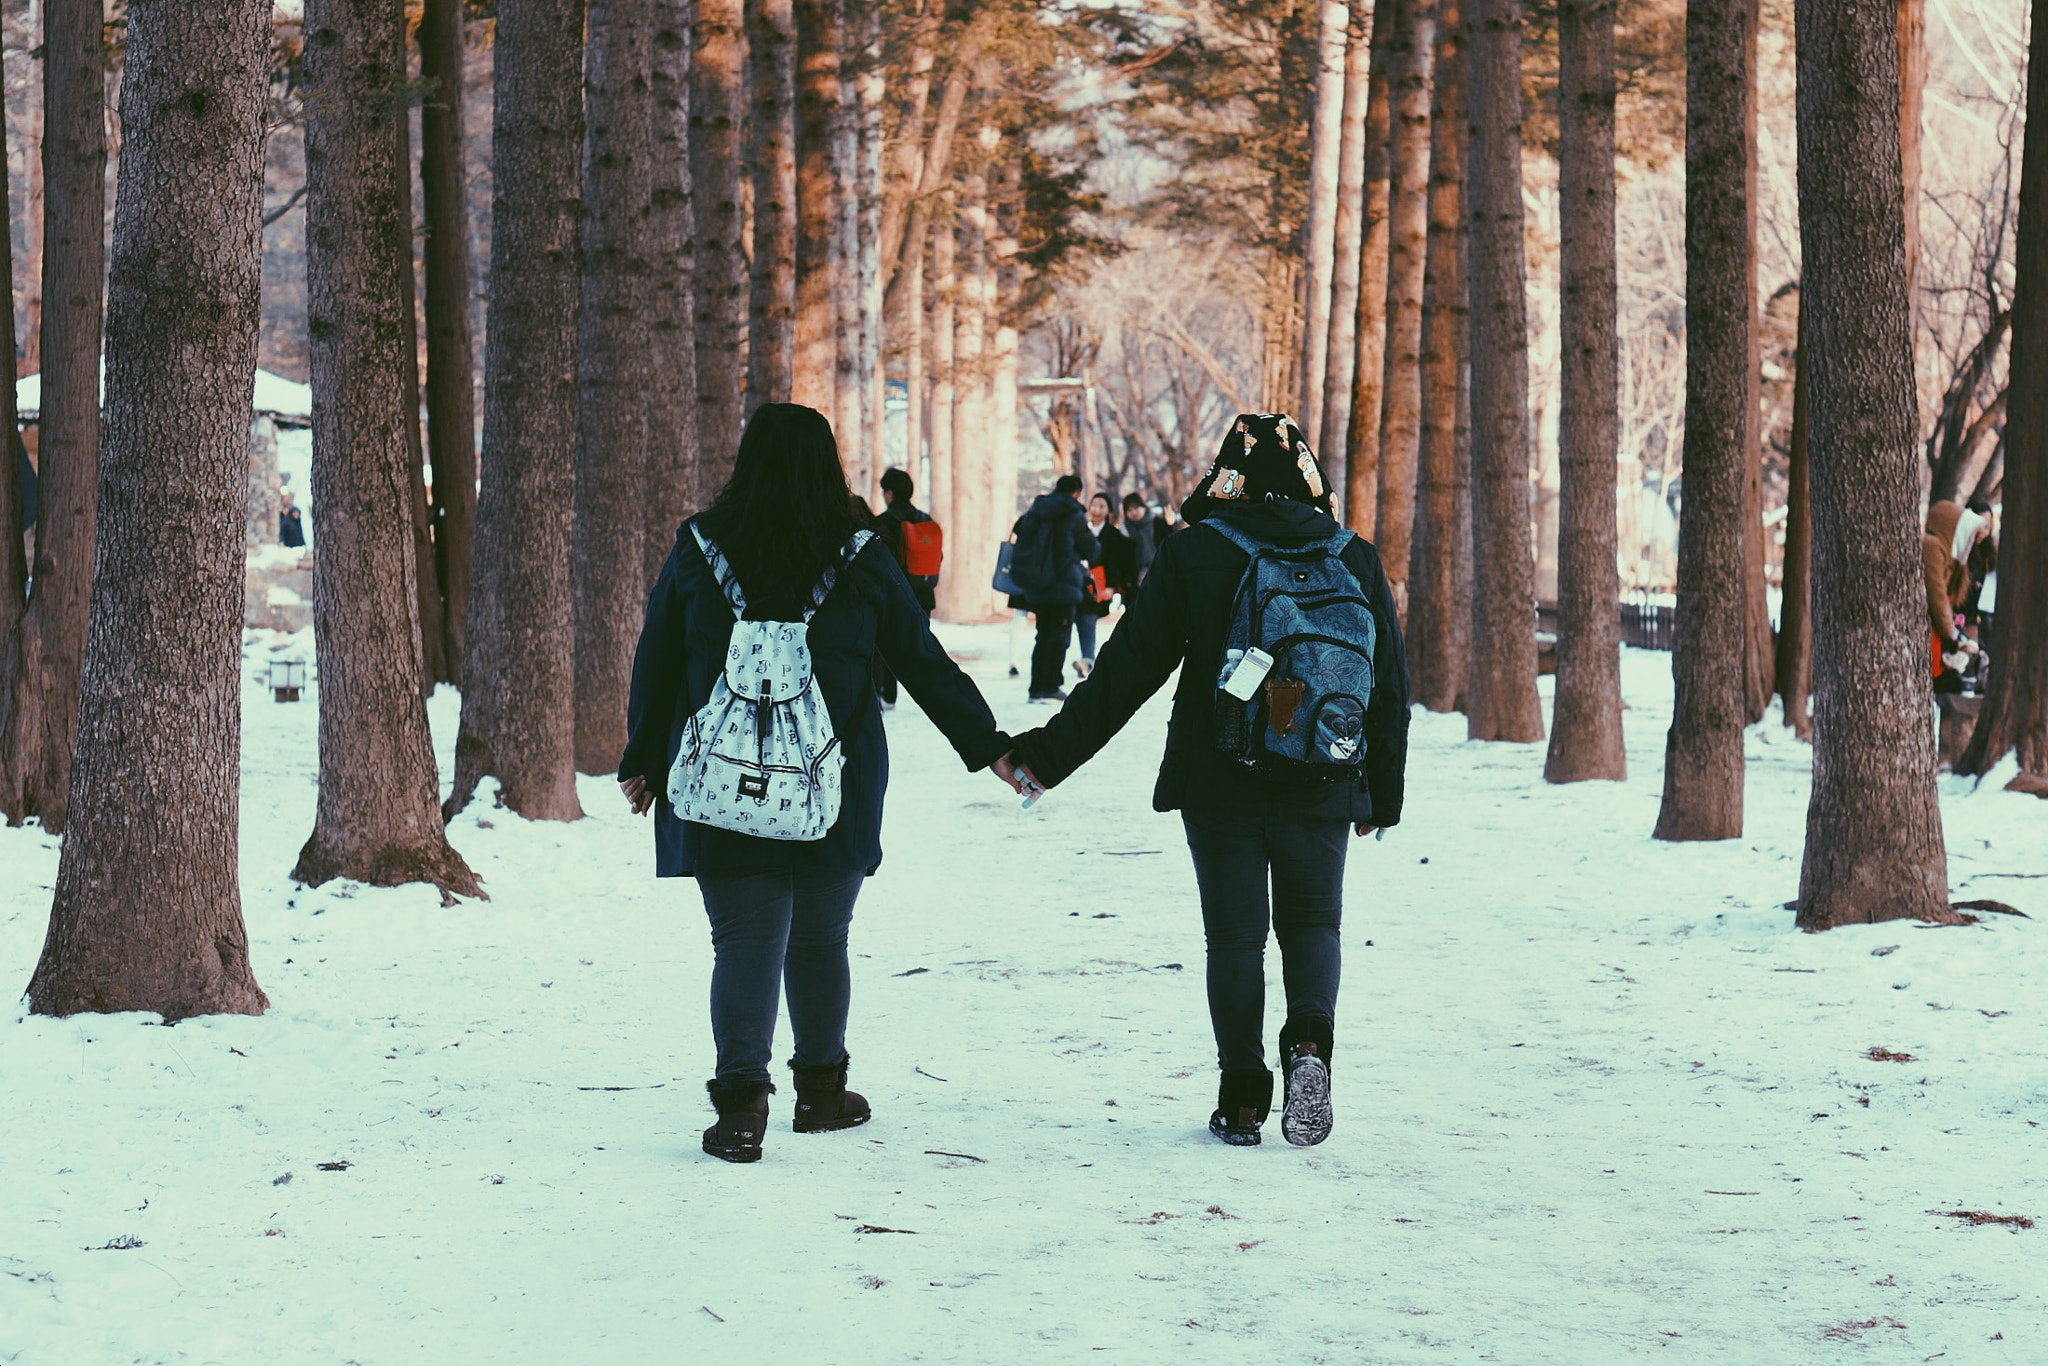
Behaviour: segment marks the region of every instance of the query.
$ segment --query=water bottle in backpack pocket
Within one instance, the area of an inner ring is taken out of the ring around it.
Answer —
[[[1223,672],[1216,697],[1216,747],[1254,770],[1328,779],[1356,778],[1362,770],[1366,749],[1364,723],[1375,683],[1373,661],[1378,626],[1357,576],[1340,557],[1352,534],[1345,531],[1300,547],[1285,548],[1258,543],[1219,518],[1204,523],[1246,551],[1250,558],[1234,599]],[[1263,656],[1271,661],[1255,687],[1244,686],[1243,669]]]

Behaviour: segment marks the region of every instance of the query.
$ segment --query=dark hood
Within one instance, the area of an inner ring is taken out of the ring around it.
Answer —
[[[1081,505],[1071,497],[1053,493],[1038,495],[1024,515],[1026,519],[1053,522],[1072,517],[1084,517],[1085,512]]]
[[[1268,502],[1235,504],[1212,507],[1204,519],[1224,521],[1258,541],[1275,544],[1299,543],[1322,539],[1342,529],[1330,515],[1312,504],[1290,500],[1277,500]]]

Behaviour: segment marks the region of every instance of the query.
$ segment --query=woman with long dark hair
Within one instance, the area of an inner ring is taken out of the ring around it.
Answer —
[[[769,404],[756,411],[743,436],[730,480],[711,506],[685,526],[652,591],[634,666],[627,747],[617,773],[636,814],[655,809],[657,875],[696,877],[710,922],[714,954],[710,1001],[717,1065],[708,1087],[719,1120],[704,1132],[704,1151],[729,1161],[758,1161],[767,1116],[778,996],[785,988],[794,1038],[795,1132],[852,1128],[871,1117],[867,1101],[847,1089],[848,927],[861,882],[881,864],[880,831],[888,768],[884,723],[870,678],[879,654],[972,770],[986,768],[1009,747],[980,693],[937,642],[904,574],[884,544],[857,528],[833,433],[822,413],[799,405]],[[739,602],[747,622],[796,623],[806,618],[811,674],[844,758],[839,815],[820,839],[769,838],[679,818],[666,793],[684,733],[726,675]]]

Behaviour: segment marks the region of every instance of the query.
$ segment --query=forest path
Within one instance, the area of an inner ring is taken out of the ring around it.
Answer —
[[[494,898],[443,909],[431,889],[293,888],[284,878],[313,815],[315,711],[246,689],[243,896],[268,1015],[154,1027],[141,1017],[11,1018],[1,1045],[0,1362],[685,1361],[799,1352],[816,1361],[1204,1360],[1593,1362],[1634,1358],[1796,1363],[1855,1347],[1868,1360],[2022,1361],[2048,1357],[2048,1230],[1969,1225],[1950,1211],[2048,1218],[2040,1129],[2047,1093],[2048,847],[2039,803],[1991,790],[1945,795],[1956,896],[2011,901],[2035,916],[1938,931],[1904,923],[1803,937],[1791,929],[1810,752],[1770,724],[1750,732],[1749,837],[1713,847],[1653,843],[1670,657],[1627,652],[1628,783],[1545,786],[1541,747],[1467,745],[1461,717],[1416,717],[1406,823],[1352,849],[1331,1140],[1319,1149],[1224,1149],[1202,1131],[1215,1092],[1198,916],[1178,819],[1148,809],[1167,700],[1157,698],[1097,761],[1028,814],[986,775],[968,775],[908,701],[889,721],[894,769],[883,867],[856,912],[853,1081],[877,1106],[873,1124],[839,1136],[792,1136],[785,1085],[760,1166],[737,1169],[701,1156],[708,945],[693,889],[651,878],[648,837],[604,780],[584,780],[585,822],[530,826],[478,802],[451,832]],[[27,978],[47,917],[55,847],[29,830],[0,832],[0,958]],[[1012,729],[1049,716],[1006,677],[1003,628],[945,629]],[[432,706],[445,774],[456,701],[445,689]]]

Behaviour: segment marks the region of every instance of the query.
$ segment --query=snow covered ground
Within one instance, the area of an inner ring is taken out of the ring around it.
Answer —
[[[1942,930],[1903,923],[1806,937],[1792,930],[1809,753],[1772,724],[1751,732],[1747,837],[1711,847],[1653,843],[1669,656],[1629,654],[1630,782],[1546,787],[1540,748],[1466,744],[1461,718],[1417,717],[1407,822],[1382,843],[1354,843],[1332,1140],[1316,1150],[1223,1148],[1202,1129],[1215,1095],[1192,878],[1177,821],[1147,803],[1166,712],[1162,695],[1095,764],[1028,814],[989,777],[966,775],[910,704],[895,713],[887,862],[855,916],[854,1081],[876,1104],[875,1123],[841,1135],[793,1136],[785,1090],[762,1164],[737,1168],[704,1157],[708,943],[692,886],[652,879],[649,836],[603,779],[584,782],[585,821],[531,826],[480,803],[453,830],[493,898],[443,909],[432,889],[296,888],[285,878],[315,808],[315,710],[245,689],[244,909],[270,1013],[161,1027],[140,1016],[0,1019],[0,1363],[947,1361],[1613,1362],[2048,1362],[2048,944],[2048,805],[1951,782],[1944,795],[1955,895],[2007,901],[2034,915]],[[36,830],[0,831],[0,964],[24,985],[42,939],[58,853]],[[1001,628],[947,631],[1013,729],[1044,717],[1004,675]],[[445,689],[432,709],[446,767],[457,711]],[[2043,1220],[2034,1230],[1953,1217],[1960,1211]]]

